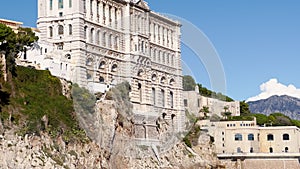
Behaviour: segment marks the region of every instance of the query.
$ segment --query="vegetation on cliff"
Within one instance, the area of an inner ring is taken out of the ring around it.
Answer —
[[[62,89],[60,81],[58,78],[51,76],[50,71],[37,70],[25,67],[16,67],[16,75],[13,76],[12,83],[1,81],[2,90],[0,91],[7,94],[6,102],[2,102],[2,110],[0,114],[1,120],[5,127],[9,128],[14,127],[18,127],[18,133],[22,135],[27,134],[35,134],[37,135],[41,132],[45,132],[54,137],[62,136],[65,142],[76,141],[82,141],[82,139],[86,140],[84,131],[80,129],[75,116],[73,106],[73,102],[62,94]],[[15,94],[11,95],[12,90],[11,86],[15,86],[13,88]]]
[[[229,102],[234,101],[233,99],[221,93],[218,93],[210,90],[200,84],[196,84],[196,83],[192,76],[188,75],[184,75],[186,76],[183,76],[183,82],[182,80],[183,90],[186,91],[194,91],[196,86],[197,85],[199,89],[199,94],[206,97],[220,99],[218,100],[223,100]]]

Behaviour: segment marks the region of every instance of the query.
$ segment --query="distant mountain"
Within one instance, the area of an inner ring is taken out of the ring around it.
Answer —
[[[300,99],[293,97],[285,95],[281,96],[272,96],[266,99],[255,101],[248,102],[250,111],[253,113],[259,113],[263,114],[268,115],[275,112],[279,112],[285,115],[291,117],[289,118],[300,120]]]

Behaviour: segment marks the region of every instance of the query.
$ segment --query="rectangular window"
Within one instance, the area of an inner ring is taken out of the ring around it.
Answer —
[[[165,91],[163,90],[161,90],[161,94],[162,102],[162,107],[165,107]]]
[[[50,10],[54,9],[53,8],[53,0],[50,0]]]
[[[187,107],[188,105],[187,99],[184,99],[184,106]]]
[[[63,7],[63,0],[58,0],[58,9],[62,9]]]
[[[73,25],[69,24],[69,35],[72,35],[72,26]]]
[[[72,0],[69,0],[69,8],[73,7],[72,6]]]
[[[93,15],[93,2],[94,1],[90,0],[90,14]]]
[[[157,104],[156,103],[155,100],[156,102],[156,97],[155,88],[152,88],[152,95],[153,105]]]
[[[85,14],[86,12],[86,0],[83,0],[83,8]]]

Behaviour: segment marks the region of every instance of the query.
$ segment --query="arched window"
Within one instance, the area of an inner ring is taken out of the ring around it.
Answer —
[[[153,56],[152,54],[153,60],[154,61],[156,61],[156,52],[157,52],[155,48],[153,51]]]
[[[160,83],[163,84],[165,83],[166,79],[165,77],[162,77]]]
[[[118,44],[119,46],[119,38],[120,37],[116,36],[114,42],[114,49],[117,50],[119,49]]]
[[[274,138],[273,134],[268,134],[267,137],[268,142],[269,141],[273,141],[274,139]]]
[[[102,41],[102,46],[106,47],[106,32],[103,32]]]
[[[142,69],[139,69],[137,75],[137,76],[142,77],[143,71]]]
[[[162,102],[162,107],[165,107],[165,92],[162,88],[161,90],[161,94]]]
[[[69,24],[69,35],[72,35],[72,26],[73,25]]]
[[[271,153],[273,153],[273,148],[271,146],[269,149],[270,154]]]
[[[91,66],[93,62],[93,59],[92,58],[88,58],[86,62],[87,67],[88,66]]]
[[[104,69],[106,63],[104,62],[106,61],[101,61],[98,68],[100,69]]]
[[[61,25],[59,25],[58,28],[58,35],[63,35],[64,33],[64,27]]]
[[[174,92],[170,91],[170,105],[172,109],[174,105],[174,98],[173,93]]]
[[[99,82],[102,83],[104,83],[105,80],[104,79],[101,75],[99,78]]]
[[[289,148],[287,147],[285,147],[285,153],[288,153]]]
[[[152,97],[153,105],[157,104],[156,103],[156,93],[154,92],[156,92],[154,87],[153,89],[152,87]]]
[[[112,72],[116,72],[117,70],[117,66],[118,68],[117,64],[113,64],[111,70]]]
[[[173,79],[171,79],[169,85],[172,86],[175,84],[175,80]]]
[[[98,30],[96,34],[95,41],[96,44],[99,45],[99,41],[100,31]]]
[[[94,28],[91,29],[90,37],[89,38],[91,43],[95,42],[93,41],[94,35]]]
[[[157,77],[154,73],[151,78],[151,79],[153,82],[156,81]]]
[[[114,35],[110,34],[109,36],[108,43],[109,46],[107,47],[112,48],[112,36]]]
[[[249,141],[253,141],[254,139],[254,134],[248,134],[248,139]]]
[[[283,140],[289,140],[289,134],[283,134]]]
[[[241,148],[239,146],[237,149],[237,153],[242,153]]]
[[[89,73],[87,73],[87,79],[91,79],[92,77],[93,76]]]
[[[238,134],[240,133],[236,134],[235,135],[235,141],[242,141],[242,134]]]
[[[49,29],[49,35],[52,39],[53,35],[53,27],[50,26]]]
[[[84,39],[88,38],[87,37],[87,26],[85,26],[84,29]]]

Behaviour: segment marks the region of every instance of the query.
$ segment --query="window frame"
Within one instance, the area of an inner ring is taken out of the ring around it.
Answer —
[[[285,142],[286,141],[290,140],[289,134],[285,133],[286,134],[283,134],[282,138]]]
[[[274,141],[274,135],[272,134],[268,134],[267,137],[267,141]]]
[[[248,141],[254,141],[255,137],[254,139],[254,135],[255,134],[252,133],[248,134]]]
[[[243,135],[239,133],[236,133],[234,137],[234,140],[237,141],[243,141]]]
[[[58,0],[58,9],[63,9],[64,7],[63,0]]]

